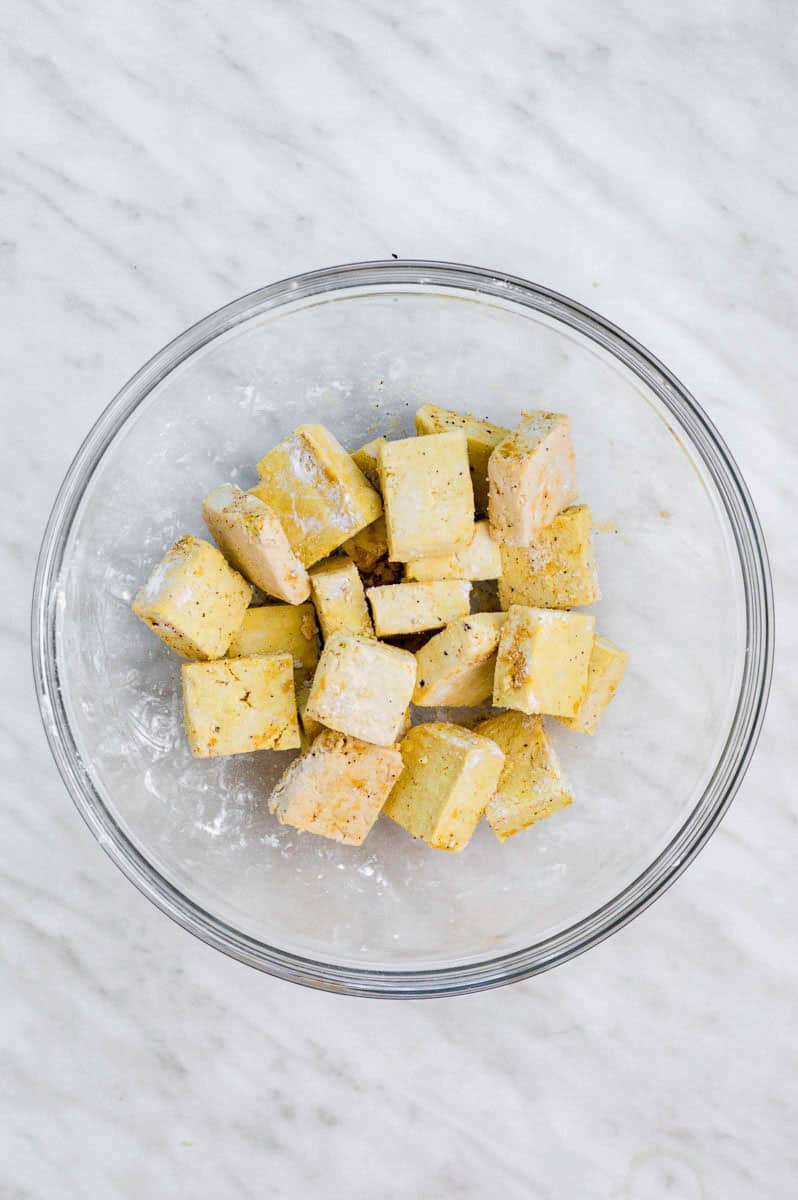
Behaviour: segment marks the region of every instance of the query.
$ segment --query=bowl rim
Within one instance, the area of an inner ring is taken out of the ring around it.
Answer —
[[[553,290],[506,273],[448,262],[389,259],[332,266],[289,277],[241,296],[195,323],[151,357],[107,405],[80,446],[57,494],[43,536],[33,588],[31,627],[34,680],[43,725],[56,765],[76,807],[110,858],[142,893],[183,928],[234,959],[293,983],[332,992],[367,997],[419,998],[461,995],[513,983],[566,962],[618,931],[667,890],[707,842],[730,805],[753,754],[764,717],[772,674],[774,635],[773,591],[767,552],[757,513],[738,467],[715,426],[693,396],[665,366],[630,335],[589,308]],[[599,344],[653,390],[685,432],[712,479],[732,533],[742,575],[745,610],[746,647],[740,689],[728,733],[701,798],[660,855],[615,896],[586,917],[531,947],[462,964],[414,970],[364,967],[315,961],[269,945],[232,927],[184,895],[157,871],[115,821],[95,788],[72,735],[60,687],[56,639],[58,581],[69,534],[88,483],[113,438],[154,387],[198,350],[250,318],[296,301],[359,288],[404,287],[415,293],[444,288],[493,298],[545,314]]]

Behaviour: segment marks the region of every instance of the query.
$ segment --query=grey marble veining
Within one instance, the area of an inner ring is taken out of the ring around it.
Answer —
[[[0,144],[0,375],[3,412],[0,624],[3,788],[0,1192],[4,1199],[95,1197],[420,1196],[710,1200],[794,1196],[797,1050],[795,737],[798,574],[794,529],[797,253],[795,248],[797,26],[789,2],[737,0],[715,5],[537,4],[338,2],[101,5],[97,0],[9,0],[0,13],[2,128]],[[254,974],[187,937],[125,883],[80,822],[49,759],[36,711],[28,662],[28,598],[39,538],[57,486],[84,433],[115,391],[152,352],[193,320],[248,289],[306,268],[393,254],[474,262],[529,276],[593,306],[638,337],[678,374],[711,413],[739,462],[761,513],[775,569],[781,631],[771,708],[759,750],[733,808],[709,846],[672,890],[624,932],[569,966],[511,989],[466,999],[396,1005],[315,995]]]

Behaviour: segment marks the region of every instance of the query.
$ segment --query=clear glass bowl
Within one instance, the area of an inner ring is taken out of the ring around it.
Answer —
[[[772,655],[772,602],[766,553],[755,512],[738,470],[710,421],[680,383],[642,347],[596,314],[542,287],[484,270],[426,262],[381,262],[323,270],[278,283],[235,301],[184,333],[153,358],[118,394],[90,433],[65,478],[45,534],[35,586],[33,617],[34,669],[44,724],[56,762],[81,814],[114,861],[156,905],[197,936],[241,961],[299,983],[360,995],[418,996],[462,993],[517,980],[565,961],[620,928],[666,888],[705,843],[730,802],[753,750],[766,702]],[[595,608],[599,629],[631,651],[627,676],[595,739],[551,726],[577,800],[569,809],[501,845],[483,826],[460,856],[432,851],[383,817],[362,848],[348,848],[277,825],[265,801],[289,755],[269,752],[216,760],[191,760],[182,733],[178,660],[129,612],[133,592],[165,548],[183,532],[203,533],[199,500],[218,482],[253,483],[255,460],[302,421],[322,421],[351,449],[378,434],[411,434],[414,408],[426,400],[514,425],[522,408],[549,407],[572,415],[581,494],[593,507],[603,599]]]

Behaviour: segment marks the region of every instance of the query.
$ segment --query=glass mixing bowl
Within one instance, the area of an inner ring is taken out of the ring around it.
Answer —
[[[238,960],[298,983],[360,995],[416,996],[455,994],[515,981],[565,961],[620,928],[670,885],[711,835],[741,780],[762,722],[772,659],[772,602],[766,553],[755,511],[734,462],[707,417],[678,381],[633,339],[581,305],[520,279],[456,265],[392,261],[332,268],[290,279],[236,300],[182,334],[142,368],[107,408],[83,444],[61,488],[44,537],[34,592],[33,635],[35,674],[44,724],[56,762],[79,810],[109,855],[146,896],[185,928]],[[182,730],[178,659],[130,614],[130,599],[155,560],[184,531],[202,535],[200,499],[219,482],[254,483],[256,459],[299,422],[322,421],[350,449],[378,435],[410,435],[415,407],[429,401],[514,426],[522,409],[543,407],[571,414],[581,495],[593,508],[603,600],[595,607],[598,629],[631,652],[628,674],[594,739],[550,725],[576,800],[570,808],[500,845],[483,823],[462,855],[433,851],[382,817],[362,848],[348,848],[276,824],[266,798],[291,754],[265,752],[215,760],[192,760]]]

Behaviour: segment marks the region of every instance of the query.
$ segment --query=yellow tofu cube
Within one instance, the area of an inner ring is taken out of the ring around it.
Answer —
[[[571,439],[569,418],[562,414],[542,412],[524,414],[517,429],[502,440],[491,454],[488,467],[489,485],[489,514],[492,533],[497,542],[524,547],[564,509],[577,499],[575,460]]]
[[[447,706],[470,707],[482,704],[492,697],[495,664],[501,629],[506,620],[506,613],[481,613],[473,614],[449,624],[416,652],[417,678],[413,699],[415,705],[424,707]]]
[[[505,757],[495,742],[454,724],[444,723],[429,723],[412,727],[398,746],[405,766],[384,807],[385,814],[413,835],[436,849],[460,851],[467,845],[498,783]]]
[[[186,733],[192,754],[201,757],[236,754],[268,749],[281,750],[300,747],[300,739],[294,689],[293,663],[290,653],[223,659],[206,663],[189,663],[182,666],[183,701]]]
[[[481,581],[497,579],[501,572],[502,559],[499,545],[491,538],[488,520],[475,522],[473,535],[468,545],[450,555],[429,557],[408,562],[405,566],[405,579],[409,581],[428,581],[452,579],[460,580]]]
[[[269,804],[270,810],[281,823],[349,845],[361,845],[376,821],[391,789],[403,770],[402,756],[396,748],[379,746],[329,730],[323,730],[316,738],[309,750],[293,761],[275,787]]]
[[[381,515],[382,505],[379,495],[333,435],[318,423],[300,426],[258,462],[259,484],[251,490],[276,513],[294,552],[306,567],[325,557]]]
[[[374,620],[374,627],[378,636],[382,637],[414,633],[420,631],[441,628],[453,620],[469,613],[471,583],[460,580],[447,580],[438,582],[406,583],[369,588],[367,593]]]
[[[477,513],[486,513],[488,506],[488,461],[494,448],[510,431],[506,428],[472,416],[444,409],[432,404],[427,404],[418,409],[415,418],[416,434],[424,435],[441,433],[460,428],[465,434],[467,441],[467,450],[474,493],[475,505]]]
[[[310,587],[307,571],[293,552],[278,517],[260,498],[231,485],[221,485],[207,495],[203,501],[202,516],[212,535],[230,563],[263,592],[292,604],[298,604],[308,599]]]
[[[502,841],[571,804],[573,798],[563,778],[557,757],[541,718],[509,710],[476,725],[476,732],[495,741],[505,754],[505,760],[496,790],[487,805],[485,816],[496,837]]]
[[[299,605],[282,604],[251,608],[245,613],[242,625],[234,636],[228,651],[228,657],[247,657],[260,654],[289,653],[292,657],[294,669],[298,671],[312,671],[319,659],[319,640],[314,607],[310,602]]]
[[[153,571],[133,601],[132,611],[178,654],[190,659],[211,659],[223,656],[243,620],[252,595],[251,587],[243,577],[229,565],[218,549],[205,540],[186,535],[173,545]]]
[[[591,604],[600,599],[597,570],[593,548],[592,515],[588,505],[577,505],[564,510],[547,526],[538,532],[528,546],[518,547],[505,544],[500,547],[501,575],[499,582],[499,594],[502,607],[506,609],[512,604],[551,608],[566,608]]]
[[[356,566],[349,558],[337,557],[314,567],[311,572],[311,582],[313,599],[325,641],[334,633],[339,631],[373,637],[374,632],[362,582]]]
[[[494,678],[493,704],[497,707],[508,707],[527,713],[543,713],[559,716],[574,716],[587,687],[588,669],[596,622],[592,615],[511,605],[501,631]]]
[[[379,465],[378,458],[380,445],[386,441],[385,437],[380,437],[369,442],[353,452],[351,456],[356,465],[374,488],[380,491]]]
[[[559,717],[561,723],[579,732],[593,735],[604,711],[613,698],[628,664],[628,654],[608,639],[596,635],[594,640],[589,663],[587,687],[573,717]]]
[[[384,515],[343,543],[342,548],[355,564],[361,572],[371,572],[379,561],[387,556],[388,550],[387,533]]]
[[[392,745],[400,734],[414,689],[416,673],[416,658],[407,651],[380,643],[376,639],[336,632],[326,642],[316,671],[305,711],[311,718],[330,728],[378,745]]]
[[[390,559],[405,562],[433,555],[447,555],[468,544],[473,534],[474,514],[473,490],[470,478],[465,434],[461,431],[385,442],[379,446],[379,463]]]

